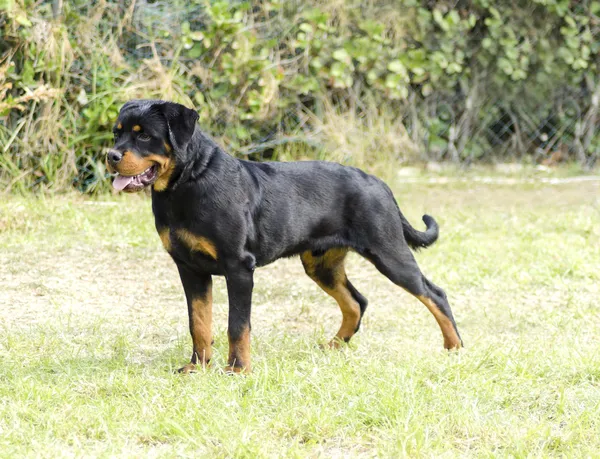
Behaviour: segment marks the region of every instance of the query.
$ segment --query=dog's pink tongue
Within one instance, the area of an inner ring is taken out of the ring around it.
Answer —
[[[118,191],[120,191],[127,187],[127,186],[133,179],[133,177],[129,177],[120,175],[118,175],[114,178],[113,185],[114,189]]]

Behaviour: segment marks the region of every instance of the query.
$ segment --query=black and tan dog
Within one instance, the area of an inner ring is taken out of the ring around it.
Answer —
[[[391,191],[381,180],[358,169],[320,161],[280,163],[276,162],[259,163],[239,160],[227,154],[197,127],[198,113],[179,104],[150,100],[135,100],[124,104],[114,128],[115,146],[106,156],[110,170],[117,173],[112,186],[118,190],[133,192],[152,185],[152,203],[156,227],[165,248],[177,265],[187,300],[190,330],[193,342],[192,361],[179,371],[190,372],[200,365],[206,365],[211,359],[212,286],[211,275],[225,275],[229,301],[228,335],[229,341],[228,371],[250,371],[250,320],[254,270],[280,258],[299,255],[307,274],[340,305],[343,317],[341,326],[331,345],[347,342],[358,330],[368,302],[355,288],[346,276],[344,261],[349,250],[353,250],[372,262],[381,273],[419,299],[432,313],[440,326],[446,349],[459,348],[462,344],[445,292],[422,275],[409,247],[416,249],[431,245],[438,238],[438,226],[431,216],[422,217],[428,229],[423,232],[415,230],[401,213]]]

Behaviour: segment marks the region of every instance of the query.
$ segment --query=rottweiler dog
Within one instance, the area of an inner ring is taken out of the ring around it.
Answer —
[[[370,260],[381,273],[419,299],[431,312],[440,326],[446,349],[460,348],[462,344],[446,294],[422,274],[410,249],[426,248],[438,240],[438,224],[428,215],[422,216],[427,231],[416,231],[402,214],[389,187],[379,179],[358,169],[324,161],[288,162],[254,162],[233,158],[197,127],[198,113],[182,105],[159,100],[132,100],[123,105],[114,128],[115,145],[107,154],[107,164],[111,172],[116,173],[113,183],[115,189],[133,193],[151,186],[152,204],[156,228],[165,249],[176,263],[186,296],[193,347],[191,362],[179,370],[186,374],[211,361],[212,275],[225,275],[229,304],[228,328],[229,350],[227,372],[251,371],[250,351],[251,307],[254,270],[283,257],[299,256],[307,274],[322,289],[336,300],[342,312],[342,323],[330,346],[335,347],[349,340],[358,330],[367,306],[367,299],[358,292],[346,275],[344,264],[347,253],[351,250]]]

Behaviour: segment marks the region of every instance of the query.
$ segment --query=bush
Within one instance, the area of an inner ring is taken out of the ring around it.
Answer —
[[[193,106],[199,111],[201,125],[233,153],[257,159],[276,157],[308,157],[329,158],[367,167],[381,161],[449,160],[466,162],[513,157],[538,162],[559,151],[591,167],[600,152],[599,119],[600,83],[598,79],[600,2],[545,0],[498,5],[486,0],[463,2],[400,0],[393,2],[307,2],[137,1],[131,6],[122,1],[86,2],[79,0],[67,2],[60,12],[51,4],[22,0],[0,0],[0,165],[1,187],[22,190],[38,188],[64,189],[73,186],[91,193],[107,187],[102,151],[111,143],[111,126],[122,103],[133,97],[167,98]]]

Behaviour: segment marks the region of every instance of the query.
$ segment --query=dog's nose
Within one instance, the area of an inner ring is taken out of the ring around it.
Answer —
[[[123,157],[122,153],[116,150],[109,150],[107,154],[107,158],[110,164],[114,165],[121,161],[122,157]]]

